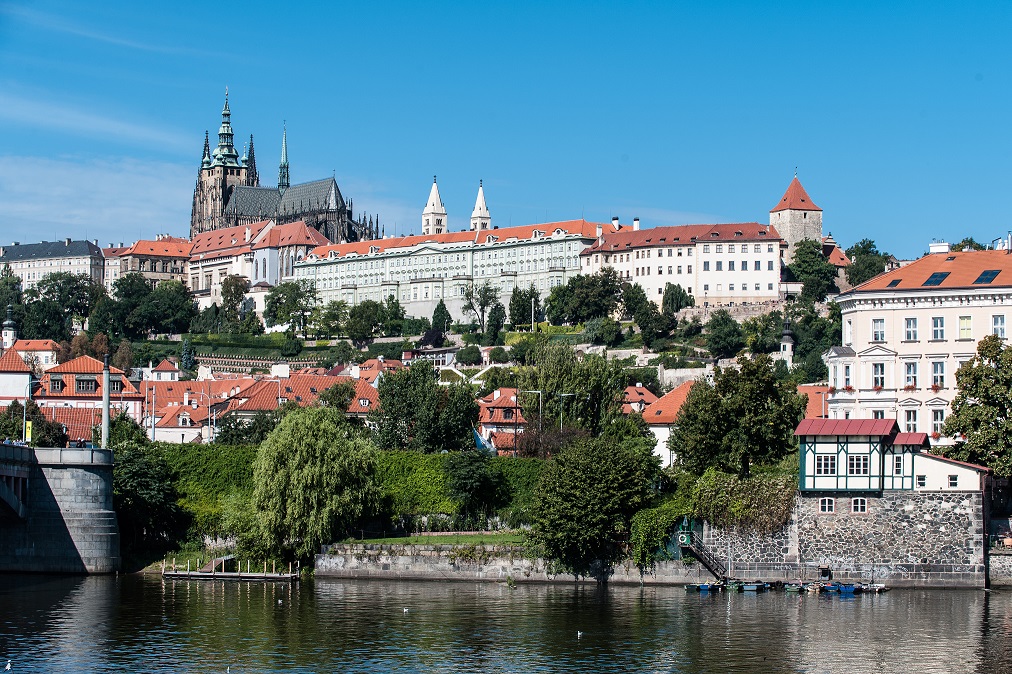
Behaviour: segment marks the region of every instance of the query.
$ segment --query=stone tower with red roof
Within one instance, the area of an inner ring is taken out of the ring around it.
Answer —
[[[813,202],[795,175],[782,198],[770,211],[770,225],[774,227],[788,244],[786,261],[790,264],[797,243],[805,239],[811,239],[822,244],[822,209]]]

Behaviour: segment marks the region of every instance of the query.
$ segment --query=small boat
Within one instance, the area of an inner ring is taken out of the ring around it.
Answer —
[[[855,594],[858,590],[856,584],[841,583],[839,586],[839,592],[842,594]]]
[[[685,591],[699,591],[701,585],[697,584],[686,584],[684,587]]]
[[[766,591],[767,587],[767,583],[761,582],[751,581],[743,584],[743,591],[748,592],[762,592]]]
[[[862,588],[864,592],[873,593],[881,593],[889,591],[891,589],[889,587],[881,583],[871,583],[865,584]]]
[[[788,593],[800,593],[806,588],[803,584],[799,582],[792,582],[784,584],[784,591]]]
[[[821,584],[816,582],[809,584],[805,587],[806,591],[813,594],[818,594],[821,590]]]
[[[722,590],[722,585],[719,583],[702,583],[698,585],[699,592],[714,592]]]
[[[743,591],[743,583],[739,581],[730,581],[725,586],[728,592],[739,592]]]
[[[838,593],[842,590],[840,584],[831,582],[822,584],[821,591],[827,593]]]

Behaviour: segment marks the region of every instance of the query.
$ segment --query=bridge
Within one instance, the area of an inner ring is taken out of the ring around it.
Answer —
[[[32,448],[0,442],[0,572],[109,573],[119,570],[119,533],[112,501],[113,454],[111,450],[93,449]]]

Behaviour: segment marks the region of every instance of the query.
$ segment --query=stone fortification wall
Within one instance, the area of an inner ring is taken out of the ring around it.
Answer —
[[[455,581],[572,583],[576,580],[572,575],[550,573],[543,560],[524,559],[519,550],[491,546],[407,545],[374,545],[340,544],[331,546],[316,558],[316,575],[329,577],[408,580],[444,580]],[[610,583],[631,584],[672,585],[713,581],[712,577],[699,563],[687,564],[677,560],[658,563],[652,570],[642,573],[631,561],[617,566],[609,579]]]
[[[1005,549],[1001,550],[992,550],[989,555],[989,576],[991,587],[1012,587],[1012,550]]]
[[[9,519],[0,521],[0,571],[15,572],[77,573],[112,573],[120,567],[118,526],[112,503],[112,452],[108,450],[80,450],[36,449],[36,463],[31,465],[26,503],[28,515],[24,520]]]

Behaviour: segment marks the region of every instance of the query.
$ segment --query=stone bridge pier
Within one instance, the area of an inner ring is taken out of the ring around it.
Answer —
[[[0,572],[81,573],[110,573],[119,570],[120,561],[118,525],[112,503],[113,485],[113,454],[111,450],[89,449],[28,448],[0,443]]]

